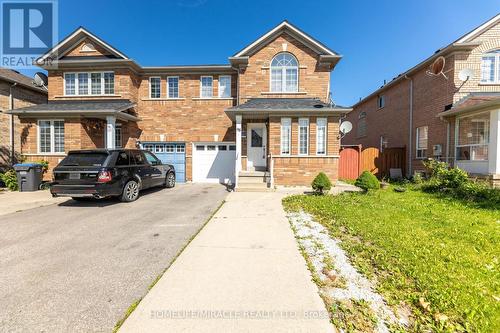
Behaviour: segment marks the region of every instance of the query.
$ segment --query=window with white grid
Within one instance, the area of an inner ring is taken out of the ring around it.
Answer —
[[[500,50],[497,50],[484,54],[481,60],[481,83],[487,83],[500,84]]]
[[[421,159],[425,158],[427,156],[428,142],[428,126],[421,126],[423,127],[418,127],[416,130],[416,158]]]
[[[110,72],[106,72],[105,74],[104,72],[104,94],[114,94],[114,73]]]
[[[114,72],[79,72],[77,73],[64,73],[64,94],[67,95],[110,95],[114,94]]]
[[[65,85],[65,95],[74,95],[76,94],[75,79],[76,76],[75,73],[67,73],[64,75]]]
[[[213,96],[213,80],[212,76],[202,76],[200,79],[200,97],[205,98],[212,98]]]
[[[291,151],[291,118],[281,118],[281,144],[280,153],[283,155],[290,155]]]
[[[282,52],[277,55],[272,59],[270,69],[270,88],[271,92],[298,92],[298,62],[296,58],[291,54],[286,52]]]
[[[155,99],[157,99],[161,97],[161,78],[159,77],[150,77],[149,81],[150,91],[150,98]]]
[[[327,137],[327,118],[317,118],[316,141],[316,154],[319,155],[326,155]]]
[[[168,90],[168,98],[179,98],[179,78],[177,77],[169,77],[167,78]]]
[[[219,76],[219,88],[218,95],[219,93],[219,98],[227,98],[231,97],[231,76],[227,75],[224,76]]]
[[[78,95],[87,95],[88,93],[88,83],[89,77],[88,73],[78,73]]]
[[[60,120],[38,120],[38,149],[39,153],[64,153],[64,121]]]
[[[94,95],[98,95],[102,94],[102,90],[101,73],[91,73],[91,94]]]
[[[309,137],[309,119],[307,118],[299,118],[298,126],[299,148],[299,155],[307,155],[308,153]]]

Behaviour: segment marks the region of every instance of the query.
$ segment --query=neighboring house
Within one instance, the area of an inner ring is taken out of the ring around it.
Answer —
[[[44,88],[35,86],[32,79],[17,72],[10,69],[0,67],[0,170],[4,169],[17,162],[20,157],[21,143],[21,127],[19,119],[11,115],[5,113],[11,109],[29,106],[36,104],[47,103],[47,92]]]
[[[398,76],[354,105],[352,111],[346,118],[353,123],[353,131],[342,140],[342,144],[361,144],[365,147],[376,147],[382,150],[387,147],[406,147],[407,157],[407,176],[423,170],[422,160],[426,158],[437,158],[459,167],[474,175],[489,176],[495,183],[500,181],[500,14],[443,48],[419,64]],[[439,67],[445,59],[442,74],[436,75],[430,74],[432,65]]]
[[[245,177],[252,176],[279,185],[309,185],[316,174],[322,170],[336,180],[339,155],[338,125],[340,117],[352,109],[339,107],[330,103],[330,73],[341,58],[338,54],[292,25],[285,21],[230,58],[228,65],[211,65],[143,67],[84,28],[79,28],[38,60],[44,61],[50,58],[53,67],[41,66],[49,72],[49,103],[13,111],[25,126],[22,151],[34,159],[48,159],[53,168],[69,150],[90,148],[141,147],[152,151],[165,162],[175,164],[178,181],[238,183],[239,174]]]

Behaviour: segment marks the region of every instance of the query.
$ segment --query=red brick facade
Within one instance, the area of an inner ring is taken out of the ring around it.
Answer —
[[[250,98],[284,98],[297,97],[318,98],[324,102],[328,101],[331,68],[319,65],[319,54],[284,31],[261,47],[249,57],[247,66],[239,71],[229,66],[210,67],[142,68],[126,63],[117,67],[82,63],[76,67],[66,68],[61,63],[58,70],[49,70],[49,101],[117,99],[126,99],[136,103],[133,113],[142,120],[135,122],[127,122],[122,125],[122,144],[127,147],[136,147],[137,142],[186,142],[186,180],[192,180],[192,146],[198,142],[236,142],[235,124],[225,112],[226,109],[244,102]],[[338,138],[338,126],[339,116],[329,116],[328,121],[328,152],[326,157],[315,156],[315,118],[310,116],[310,156],[296,156],[297,144],[297,118],[293,119],[292,144],[292,156],[286,159],[277,158],[275,164],[276,184],[283,185],[309,184],[314,176],[320,171],[325,171],[334,181],[337,177],[337,170],[339,145]],[[113,71],[115,76],[114,94],[103,96],[64,96],[64,72]],[[298,93],[270,94],[270,63],[273,57],[284,50],[293,54],[299,62]],[[100,148],[104,146],[104,122],[97,130],[86,127],[87,120],[82,119],[65,119],[65,150],[88,148]],[[22,119],[25,127],[23,153],[29,154],[38,159],[48,159],[52,168],[63,155],[37,155],[37,124],[35,119]],[[72,57],[99,56],[104,57],[110,55],[108,50],[90,41],[95,46],[96,52],[82,52],[82,46],[90,40],[85,40],[64,53],[64,60]],[[267,119],[259,120],[266,123],[269,128],[268,137],[272,154],[279,155],[280,119]],[[231,75],[231,98],[218,98],[218,82],[221,75]],[[200,76],[213,76],[213,98],[200,98]],[[179,98],[167,99],[167,80],[168,76],[177,76],[179,80]],[[156,99],[150,99],[149,77],[161,77],[161,97]],[[242,161],[245,168],[246,150],[246,143],[243,139]],[[102,121],[94,120],[94,126]]]

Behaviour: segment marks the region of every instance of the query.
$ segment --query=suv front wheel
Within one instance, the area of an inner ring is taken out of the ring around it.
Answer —
[[[169,172],[166,177],[164,186],[167,188],[173,188],[175,185],[175,174],[173,172]]]
[[[125,184],[120,200],[124,202],[130,202],[134,201],[138,198],[139,194],[139,186],[138,182],[134,180],[130,180]]]

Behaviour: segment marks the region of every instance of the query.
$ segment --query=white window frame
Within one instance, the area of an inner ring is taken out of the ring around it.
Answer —
[[[65,122],[64,119],[40,119],[38,120],[37,121],[37,150],[38,154],[43,154],[47,155],[56,154],[61,154],[65,153],[65,134],[64,132],[63,141],[63,150],[61,151],[55,151],[55,139],[54,122],[58,121],[63,122],[63,127],[65,126]],[[40,137],[41,133],[40,128],[40,122],[46,122],[47,120],[50,124],[50,152],[41,152],[41,148],[40,144],[41,142]]]
[[[302,117],[304,118],[298,118],[298,155],[305,156],[307,156],[309,153],[309,144],[310,140],[309,139],[310,131],[310,127],[309,118]],[[301,136],[302,132],[301,127],[301,122],[305,122],[303,121],[307,122],[307,127],[306,146],[306,151],[305,153],[301,153]]]
[[[180,98],[180,80],[179,76],[167,76],[166,82],[167,94],[167,98],[170,99],[176,99]],[[177,79],[177,96],[170,96],[170,91],[169,80],[171,79]]]
[[[219,75],[218,80],[218,97],[221,98],[231,98],[231,91],[232,79],[231,75]],[[229,80],[228,85],[229,83],[229,92],[228,90],[229,95],[227,96],[222,96],[221,91],[221,79],[223,78],[228,78]],[[213,83],[212,84],[213,86]]]
[[[490,115],[487,111],[483,113],[480,113],[472,115],[468,115],[460,117],[457,117],[455,124],[455,160],[458,161],[480,161],[480,162],[489,160],[489,144],[491,140],[490,123],[491,119],[485,120],[487,119],[476,119],[472,121],[472,122],[485,124],[484,128],[486,133],[488,133],[488,138],[487,142],[483,143],[475,144],[459,144],[459,139],[460,123],[463,119],[470,118],[476,116],[486,114]],[[458,159],[457,153],[459,148],[463,148],[464,147],[472,148],[475,147],[486,147],[488,152],[488,158],[485,160],[477,159],[473,158],[472,153],[469,160],[462,159]]]
[[[213,76],[200,76],[200,98],[205,98],[210,99],[208,98],[213,98]],[[210,78],[211,80],[211,95],[209,96],[203,96],[203,78]]]
[[[291,132],[292,126],[292,119],[288,117],[284,117],[286,118],[281,118],[280,133],[280,155],[289,156],[291,155],[292,135],[292,130]],[[285,130],[287,132],[288,138],[288,153],[284,152],[287,149],[284,149],[283,134],[285,134]]]
[[[328,130],[328,122],[326,117],[322,118],[317,118],[316,121],[316,155],[320,156],[324,156],[327,154]],[[319,150],[319,144],[320,140],[319,135],[319,130],[317,130],[321,127],[324,127],[324,152],[320,153]],[[325,124],[321,124],[319,123],[324,123]]]
[[[485,53],[481,55],[480,72],[480,84],[493,85],[499,85],[500,83],[500,50],[492,50],[490,51]],[[490,81],[489,78],[485,80],[483,80],[482,75],[482,71],[484,58],[488,58],[486,57],[493,57],[495,63],[493,69],[494,73],[493,77],[493,81]]]
[[[160,76],[152,76],[148,78],[149,86],[149,98],[152,99],[161,99],[162,95],[162,85],[161,83],[162,81]],[[152,85],[151,83],[152,79],[158,79],[160,80],[159,85],[159,96],[157,97],[152,97]]]
[[[118,148],[122,148],[123,146],[123,139],[122,124],[117,122],[115,125],[115,147]],[[117,140],[118,139],[120,140]]]
[[[269,70],[269,91],[272,93],[282,94],[291,93],[297,93],[299,90],[299,72],[300,65],[298,59],[292,53],[288,52],[280,52],[273,57],[270,63]],[[273,69],[272,62],[278,55],[285,53],[291,56],[296,59],[297,65],[298,66],[281,66],[277,68],[281,68],[281,89],[278,91],[273,91],[272,80],[272,71]],[[292,91],[287,91],[286,88],[286,70],[289,69],[296,69],[297,71],[297,80],[296,89]]]
[[[429,149],[429,130],[428,126],[420,126],[416,128],[415,145],[415,150],[416,148],[415,154],[415,158],[418,159],[423,159],[427,158],[427,152]],[[419,145],[419,138],[420,130],[423,128],[427,128],[427,147],[425,148],[420,148]],[[419,155],[419,151],[425,151],[425,155],[423,152],[420,157]]]
[[[84,71],[80,72],[63,72],[63,95],[66,96],[115,96],[115,86],[114,88],[115,81],[115,75],[114,71]],[[79,74],[87,74],[87,94],[80,94],[79,90],[78,79]],[[100,75],[100,94],[92,94],[92,81],[91,79],[92,75],[97,73],[101,74]],[[113,74],[113,93],[109,94],[105,94],[105,82],[104,78],[105,74],[109,74]],[[73,81],[75,89],[75,94],[67,94],[66,87],[66,81],[67,83],[66,75],[74,75],[74,79]]]

